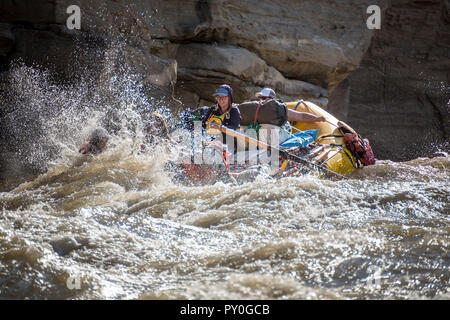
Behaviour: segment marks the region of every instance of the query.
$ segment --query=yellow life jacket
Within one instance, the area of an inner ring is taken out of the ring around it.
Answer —
[[[217,112],[218,108],[219,107],[216,107],[209,118],[207,120],[205,124],[207,133],[215,135],[219,134],[222,132],[220,130],[212,128],[210,128],[209,124],[213,122],[215,122],[222,126],[225,119],[225,118],[229,119],[230,118],[229,111],[221,115],[220,116],[215,114]]]

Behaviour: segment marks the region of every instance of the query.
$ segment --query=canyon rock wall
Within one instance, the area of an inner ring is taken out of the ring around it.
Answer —
[[[403,160],[449,152],[450,130],[450,1],[429,0],[423,1],[395,0],[386,11],[380,30],[376,31],[370,47],[356,71],[342,85],[340,107],[345,105],[345,94],[348,98],[347,119],[361,134],[370,137],[378,156],[394,160]]]

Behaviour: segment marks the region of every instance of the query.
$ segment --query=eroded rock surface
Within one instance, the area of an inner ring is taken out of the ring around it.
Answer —
[[[449,112],[450,108],[450,2],[437,0],[419,1],[402,0],[393,2],[392,6],[387,10],[380,30],[377,30],[371,45],[360,66],[348,79],[349,101],[347,119],[357,130],[371,139],[377,156],[394,160],[413,159],[420,156],[432,156],[440,151],[449,152],[450,128]]]

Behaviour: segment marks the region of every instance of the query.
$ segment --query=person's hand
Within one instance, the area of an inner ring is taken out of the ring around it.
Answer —
[[[88,152],[88,150],[89,142],[86,142],[82,144],[79,149],[78,152],[82,154],[87,154]]]
[[[209,123],[209,127],[215,129],[219,129],[221,126],[215,121],[213,121]]]

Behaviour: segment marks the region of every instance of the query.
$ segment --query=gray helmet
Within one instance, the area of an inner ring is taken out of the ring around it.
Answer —
[[[107,131],[105,129],[101,128],[96,128],[98,129],[93,130],[90,135],[91,138],[105,139],[109,139],[111,137]]]

